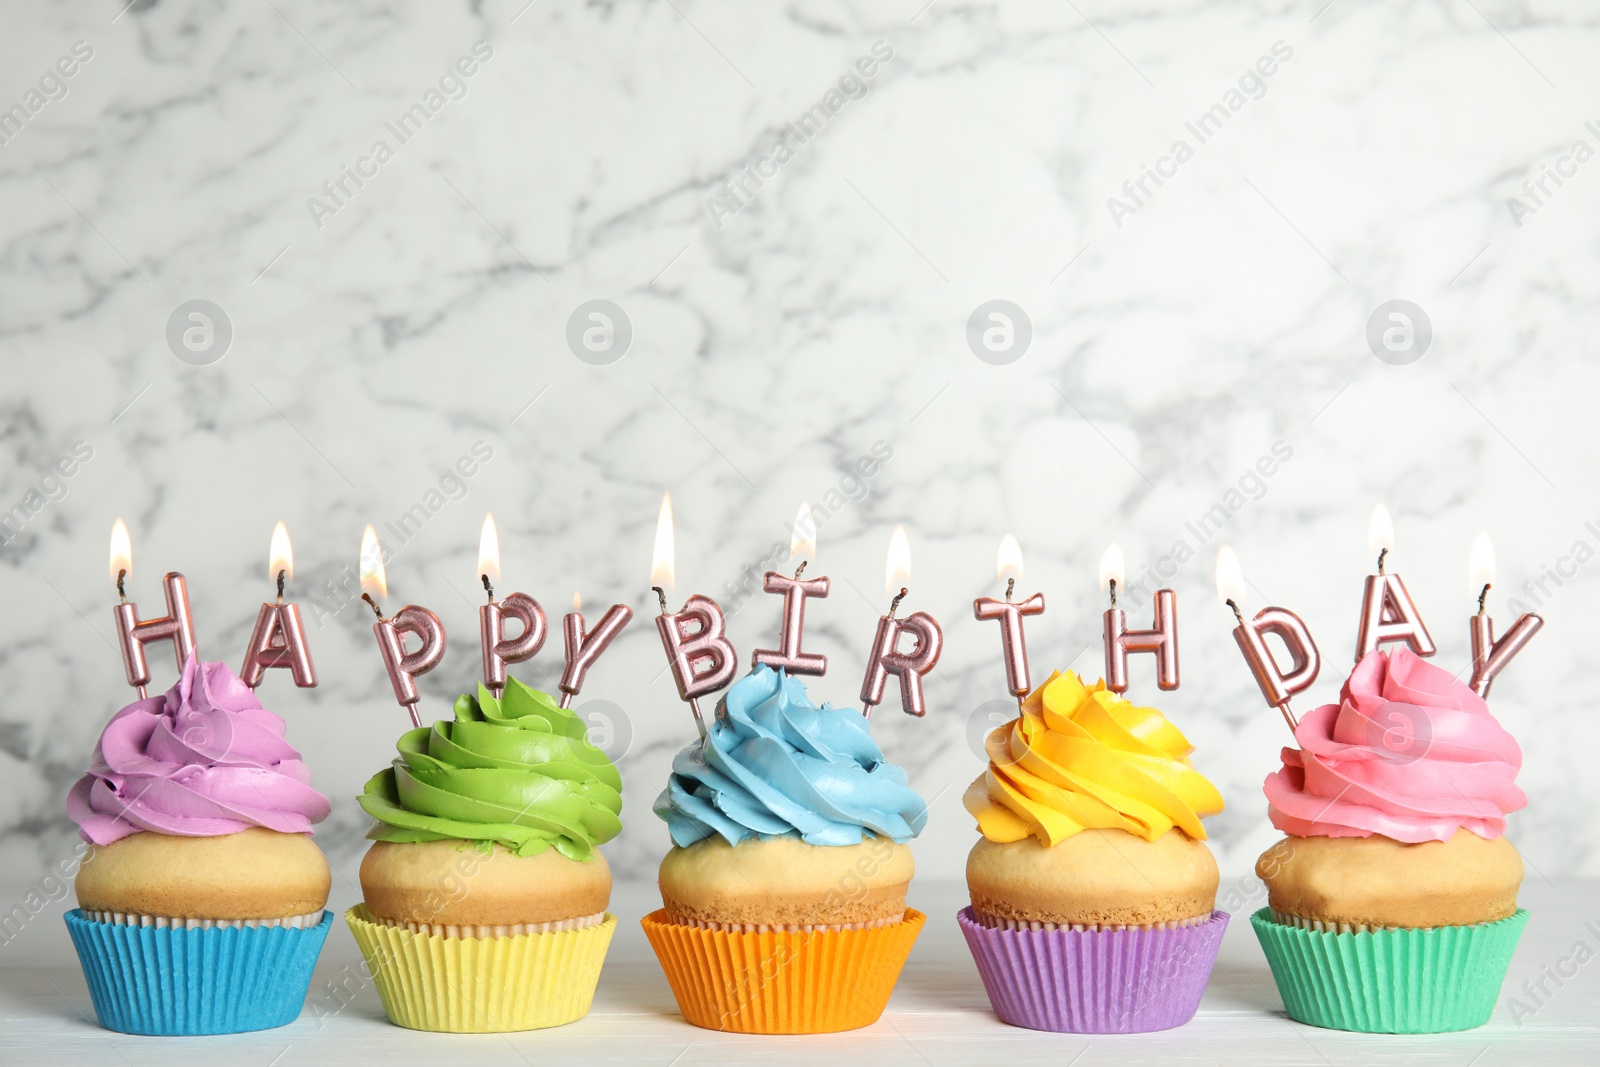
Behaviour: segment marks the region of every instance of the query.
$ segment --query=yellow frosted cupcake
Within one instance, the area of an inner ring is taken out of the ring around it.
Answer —
[[[1025,700],[1018,718],[992,732],[985,742],[990,765],[963,797],[983,836],[968,856],[967,877],[972,904],[958,917],[996,1012],[1003,1021],[1033,1029],[1083,1033],[1128,1033],[1170,1028],[1188,1021],[1198,1007],[1228,916],[1214,909],[1219,875],[1200,820],[1224,807],[1218,791],[1188,761],[1193,746],[1159,711],[1132,704],[1098,684],[1091,688],[1071,672],[1054,674]]]

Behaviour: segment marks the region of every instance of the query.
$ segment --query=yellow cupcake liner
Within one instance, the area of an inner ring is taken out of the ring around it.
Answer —
[[[894,985],[926,918],[922,913],[908,908],[901,922],[874,928],[802,931],[746,931],[716,930],[670,921],[664,908],[640,920],[687,1022],[711,1030],[756,1034],[817,1034],[855,1029],[875,1023],[885,1009]]]
[[[574,1022],[589,1012],[604,960],[618,921],[609,912],[601,924],[573,930],[487,938],[461,938],[422,934],[374,921],[363,905],[355,905],[344,915],[362,952],[387,1015],[394,1024],[410,1029],[446,1033],[485,1033],[533,1030]]]

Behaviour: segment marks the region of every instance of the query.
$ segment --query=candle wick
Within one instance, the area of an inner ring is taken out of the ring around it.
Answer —
[[[1236,618],[1240,626],[1244,626],[1244,620],[1240,609],[1236,603],[1232,598],[1228,598],[1225,602],[1227,606],[1231,609]]]
[[[660,586],[655,585],[650,586],[657,596],[660,609],[660,614],[664,616],[669,614],[664,589]]]
[[[1115,609],[1117,602],[1117,580],[1113,578],[1108,580],[1111,607]]]
[[[480,577],[483,585],[487,593],[489,603],[494,603],[494,591],[490,580],[487,574],[481,574]]]
[[[125,587],[125,578],[127,574],[127,569],[119,569],[116,581],[116,585],[119,597],[119,601],[124,603],[126,602]]]
[[[1015,583],[1015,578],[1011,577],[1007,579],[1007,584],[1005,594],[1005,599],[1007,603],[1012,602]]]
[[[794,574],[794,580],[799,581],[807,565],[807,560],[802,559]]]
[[[286,569],[280,569],[276,579],[276,585],[277,601],[282,604],[284,597],[286,578]]]
[[[1486,599],[1492,587],[1492,583],[1485,583],[1478,598],[1478,614],[1483,615],[1486,611]]]
[[[369,593],[361,593],[361,599],[369,605],[380,622],[386,621],[379,606]]]
[[[1382,576],[1385,574],[1385,562],[1388,551],[1387,547],[1380,549],[1377,561],[1377,570],[1379,575]]]
[[[902,587],[897,595],[892,600],[889,613],[889,618],[894,618],[897,610],[901,602],[908,594],[908,588]]]

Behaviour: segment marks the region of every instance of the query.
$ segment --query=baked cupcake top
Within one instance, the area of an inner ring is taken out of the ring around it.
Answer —
[[[252,691],[223,662],[202,663],[191,653],[176,684],[165,693],[130,703],[111,718],[94,748],[90,766],[67,796],[67,810],[85,840],[104,846],[141,831],[188,837],[214,837],[257,827],[288,833],[307,833],[330,812],[329,800],[310,785],[310,772],[297,750],[285,741],[285,720],[263,708]]]
[[[487,850],[497,843],[521,856],[532,856],[551,848],[573,860],[588,860],[594,848],[620,833],[621,778],[610,758],[587,740],[585,722],[548,695],[510,677],[499,699],[481,684],[477,695],[463,694],[454,703],[454,720],[406,731],[396,744],[401,757],[369,780],[358,802],[378,823],[367,836],[374,840],[400,843],[456,839],[475,842]]]
[[[1033,837],[1050,847],[1086,829],[1119,829],[1153,842],[1175,827],[1198,841],[1207,838],[1200,818],[1220,812],[1224,802],[1215,787],[1192,767],[1188,758],[1194,746],[1156,709],[1137,706],[1105,688],[1102,681],[1088,688],[1074,672],[1056,672],[1025,699],[1019,717],[991,732],[985,742],[990,766],[968,789],[963,799],[985,838],[1001,844]]]
[[[1375,649],[1360,660],[1343,686],[1340,703],[1323,705],[1303,716],[1295,735],[1300,748],[1283,748],[1282,767],[1263,782],[1272,824],[1289,835],[1305,837],[1364,837],[1379,834],[1401,842],[1446,841],[1460,828],[1489,839],[1504,834],[1506,814],[1526,806],[1526,795],[1513,781],[1522,764],[1519,745],[1491,714],[1484,700],[1452,675],[1402,647],[1390,652]]]
[[[734,684],[722,698],[704,741],[697,740],[677,753],[669,782],[654,804],[654,811],[667,822],[674,843],[683,848],[716,834],[733,844],[752,838],[795,836],[812,845],[855,845],[871,834],[904,843],[919,833],[927,821],[926,804],[908,787],[906,771],[888,762],[871,736],[867,719],[854,709],[813,704],[799,679],[761,665]]]

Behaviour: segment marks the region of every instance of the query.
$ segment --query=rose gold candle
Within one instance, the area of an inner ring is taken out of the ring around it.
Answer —
[[[269,548],[269,577],[276,581],[276,602],[263,603],[249,641],[239,675],[246,685],[253,689],[259,685],[268,668],[289,668],[297,687],[315,687],[317,680],[297,605],[284,600],[285,585],[293,576],[292,548],[285,525],[280,521],[275,525]]]

